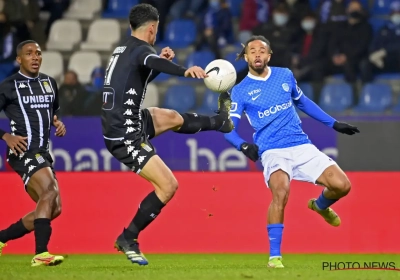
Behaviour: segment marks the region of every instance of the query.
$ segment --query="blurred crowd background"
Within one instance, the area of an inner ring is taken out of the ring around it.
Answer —
[[[32,39],[40,43],[43,51],[42,72],[54,77],[58,81],[62,116],[98,116],[101,112],[103,79],[110,54],[120,41],[130,34],[128,18],[129,8],[138,3],[148,3],[157,7],[160,13],[159,32],[155,48],[159,51],[166,46],[173,48],[177,56],[174,62],[187,66],[197,65],[203,67],[217,57],[231,61],[237,70],[239,83],[247,74],[247,64],[243,61],[236,61],[236,55],[241,49],[244,42],[253,34],[262,35],[270,40],[273,53],[270,65],[291,68],[303,92],[330,113],[350,115],[369,114],[400,114],[400,0],[365,0],[361,1],[327,0],[107,0],[0,0],[0,80],[19,70],[15,61],[17,44],[23,40]],[[162,74],[148,87],[144,107],[157,106],[174,109],[180,112],[191,111],[211,115],[217,107],[218,95],[206,89],[202,81],[173,77]]]

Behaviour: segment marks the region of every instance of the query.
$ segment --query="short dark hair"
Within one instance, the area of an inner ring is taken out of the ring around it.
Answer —
[[[36,41],[32,40],[28,40],[24,41],[18,44],[16,49],[17,53],[18,56],[24,46],[28,44],[34,43],[32,44],[37,44],[39,45]]]
[[[249,43],[254,41],[259,40],[266,43],[268,46],[270,50],[269,53],[271,54],[273,53],[271,48],[269,40],[267,40],[264,36],[258,35],[254,35],[250,37],[245,44],[242,44],[243,48],[242,50],[237,56],[236,60],[238,60],[242,58],[244,58],[244,54],[246,53],[246,49]]]
[[[151,21],[158,21],[159,19],[159,13],[157,9],[153,6],[149,4],[138,4],[133,7],[130,12],[129,17],[129,21],[131,26],[133,30],[135,30],[142,26]]]

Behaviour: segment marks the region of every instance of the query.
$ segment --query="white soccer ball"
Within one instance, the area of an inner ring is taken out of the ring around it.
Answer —
[[[205,71],[208,77],[204,79],[205,85],[211,90],[215,92],[220,93],[228,91],[235,85],[237,77],[236,71],[233,65],[229,61],[221,59],[217,59],[209,63],[205,69]]]

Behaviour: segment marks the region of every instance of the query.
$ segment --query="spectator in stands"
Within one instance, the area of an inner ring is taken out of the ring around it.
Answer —
[[[229,6],[227,0],[209,0],[210,6],[201,23],[199,30],[200,30],[198,38],[196,41],[195,46],[196,50],[200,50],[205,44],[209,46],[215,55],[217,59],[222,58],[222,55],[219,49],[231,42],[233,38],[232,17]]]
[[[1,12],[0,15],[0,81],[2,81],[7,77],[13,73],[17,69],[17,65],[15,60],[16,56],[16,46],[18,45],[19,41],[16,35],[15,31],[12,27],[5,14]]]
[[[284,2],[286,2],[289,8],[290,14],[290,18],[291,22],[295,25],[300,26],[300,23],[305,16],[311,11],[311,8],[308,0],[287,0]]]
[[[63,14],[68,8],[70,4],[71,0],[41,0],[41,10],[50,12],[50,17],[46,25],[45,31],[46,37],[49,35],[50,29],[52,24],[57,20],[62,18]]]
[[[291,68],[296,78],[299,82],[308,81],[319,81],[323,79],[323,77],[317,68],[319,61],[324,58],[326,53],[325,48],[325,43],[321,41],[320,34],[317,23],[317,17],[314,13],[310,11],[304,17],[301,21],[301,29],[299,32],[299,36],[294,45],[294,50],[291,62]]]
[[[12,26],[16,28],[17,32],[17,37],[22,41],[27,40],[32,38],[31,31],[39,20],[39,16],[40,8],[39,4],[37,0],[5,0],[3,10],[6,15]]]
[[[105,73],[105,69],[102,67],[97,67],[92,71],[91,78],[91,84],[87,85],[86,89],[89,94],[88,98],[85,102],[84,108],[85,108],[86,115],[93,116],[100,116],[101,112],[103,93],[103,88]]]
[[[82,116],[86,115],[85,108],[85,104],[88,99],[88,94],[84,87],[80,84],[78,78],[77,74],[73,71],[69,70],[64,75],[64,80],[59,90],[59,101],[61,105],[62,103],[60,115],[65,116]]]
[[[239,34],[238,38],[241,43],[245,43],[252,35],[252,30],[259,25],[267,22],[269,18],[271,11],[272,6],[270,0],[243,0],[242,5],[241,14],[239,26]]]
[[[393,73],[400,72],[400,1],[393,1],[390,6],[391,11],[390,18],[390,22],[383,27],[376,36],[371,46],[371,51],[369,57],[364,60],[362,68],[362,80],[367,83],[373,81],[373,75],[379,73]]]
[[[368,47],[372,38],[372,28],[368,22],[366,15],[360,2],[356,0],[354,0],[349,3],[347,10],[348,18],[346,25],[342,28],[334,31],[329,42],[329,60],[325,62],[325,66],[326,74],[344,73],[346,81],[352,83],[356,82],[357,76],[359,72],[361,62],[368,56]]]
[[[183,0],[177,0],[172,6],[170,12],[170,16],[174,19],[185,17],[193,18],[196,15],[201,11],[203,7],[207,5],[207,0],[189,0],[191,1]]]
[[[253,30],[253,34],[258,35],[263,35],[270,40],[273,53],[270,64],[272,66],[286,67],[290,67],[291,61],[292,50],[290,46],[293,46],[295,39],[295,33],[299,29],[289,23],[290,19],[289,9],[285,3],[281,3],[273,10],[272,17],[272,21],[267,23],[262,24],[257,27]]]

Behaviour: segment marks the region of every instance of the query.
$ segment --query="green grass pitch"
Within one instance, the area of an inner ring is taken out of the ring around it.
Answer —
[[[387,262],[395,262],[396,269],[400,267],[400,255],[319,255],[315,254],[303,255],[284,255],[284,269],[271,269],[266,267],[268,256],[259,254],[184,254],[146,255],[150,263],[148,266],[142,267],[130,263],[123,255],[67,255],[65,262],[55,267],[30,267],[31,256],[21,255],[4,255],[0,257],[0,280],[27,280],[44,279],[64,280],[68,279],[75,280],[102,280],[108,279],[117,280],[121,279],[150,280],[231,280],[239,279],[284,280],[304,279],[311,280],[317,279],[322,280],[383,280],[400,279],[400,271],[364,270],[336,271],[322,270],[322,262]]]

